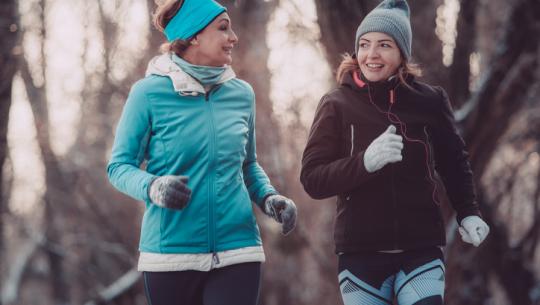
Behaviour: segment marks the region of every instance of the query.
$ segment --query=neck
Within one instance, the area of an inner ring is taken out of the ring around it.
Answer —
[[[393,84],[397,81],[399,81],[399,78],[397,72],[396,72],[390,76],[388,78],[376,81],[371,81],[365,77],[363,73],[360,73],[362,72],[358,70],[353,73],[353,75],[356,74],[356,77],[360,79],[362,81],[366,83],[369,83],[373,85],[389,85]]]
[[[195,63],[189,63],[189,58],[181,58],[177,56],[173,55],[172,60],[185,72],[190,75],[197,80],[204,86],[209,85],[213,85],[220,81],[224,73],[230,68],[226,66],[206,66]]]
[[[194,52],[189,52],[189,48],[182,57],[184,60],[193,65],[201,66],[216,67],[222,67],[226,65],[217,65],[206,58],[201,56],[198,54]]]

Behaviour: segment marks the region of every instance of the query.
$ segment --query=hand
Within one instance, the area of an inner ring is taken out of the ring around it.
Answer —
[[[153,203],[161,207],[180,210],[184,208],[190,200],[191,194],[191,190],[187,187],[188,177],[182,176],[167,175],[167,176],[158,177],[152,182],[149,188],[149,196],[152,202]]]
[[[296,223],[297,211],[296,207],[293,201],[283,196],[279,195],[271,195],[265,200],[264,205],[264,212],[269,216],[275,219],[277,222],[282,224],[282,234],[286,235],[291,232],[294,228]]]
[[[402,156],[401,152],[403,148],[403,142],[402,137],[396,134],[396,126],[390,125],[386,130],[369,145],[364,154],[363,162],[366,169],[370,174],[380,169],[389,163],[395,163],[402,160]]]
[[[461,221],[461,225],[458,229],[463,241],[467,243],[470,243],[477,247],[482,243],[487,236],[490,230],[488,225],[478,216],[468,216]]]

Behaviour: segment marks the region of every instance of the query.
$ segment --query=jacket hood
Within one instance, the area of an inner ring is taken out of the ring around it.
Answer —
[[[182,95],[192,95],[205,94],[207,90],[205,90],[204,86],[194,78],[182,70],[171,58],[172,54],[170,52],[151,58],[146,71],[145,76],[154,75],[170,77],[175,91]],[[230,80],[236,78],[236,74],[232,68],[229,65],[216,84],[220,84]]]

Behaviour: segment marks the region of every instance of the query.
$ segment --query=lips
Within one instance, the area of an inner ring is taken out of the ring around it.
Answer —
[[[227,54],[231,54],[232,52],[233,47],[231,46],[227,46],[222,48]]]
[[[378,69],[385,67],[384,66],[383,64],[382,64],[369,63],[365,65],[369,68]]]

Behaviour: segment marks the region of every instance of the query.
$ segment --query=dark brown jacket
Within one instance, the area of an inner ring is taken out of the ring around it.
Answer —
[[[417,92],[407,89],[396,80],[376,83],[367,83],[362,88],[356,84],[351,75],[347,75],[342,85],[325,95],[319,103],[302,160],[301,181],[307,193],[317,200],[337,195],[337,211],[334,236],[336,245],[336,252],[349,252],[379,250],[410,249],[445,244],[445,230],[439,205],[438,190],[433,178],[435,169],[441,177],[452,205],[456,211],[458,221],[469,215],[480,215],[476,201],[472,174],[462,138],[457,133],[450,104],[444,90],[410,79],[410,83]],[[372,141],[385,131],[390,124],[396,125],[398,134],[404,136],[401,162],[390,164],[373,173],[367,173],[363,162],[364,152]],[[394,94],[394,102],[391,108],[391,114],[383,113],[389,111],[391,90]]]

